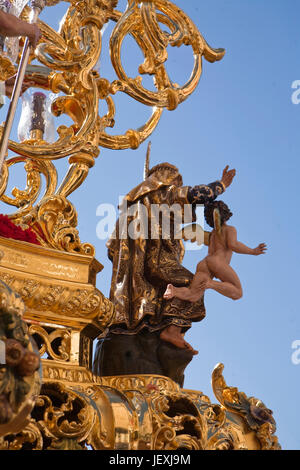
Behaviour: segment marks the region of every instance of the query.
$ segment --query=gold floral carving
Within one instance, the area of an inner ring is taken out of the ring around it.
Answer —
[[[27,317],[32,310],[36,314],[39,312],[52,312],[53,316],[60,316],[67,315],[73,319],[81,317],[80,320],[83,324],[85,319],[94,318],[100,330],[108,327],[112,321],[114,316],[114,311],[112,303],[98,290],[94,286],[78,287],[74,286],[70,287],[58,282],[54,284],[50,281],[44,280],[38,281],[34,279],[27,279],[23,277],[10,274],[0,270],[1,278],[16,292],[22,297],[27,308]]]

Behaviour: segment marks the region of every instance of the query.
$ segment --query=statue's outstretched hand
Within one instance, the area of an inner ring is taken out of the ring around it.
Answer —
[[[230,186],[236,174],[236,170],[235,169],[229,170],[229,165],[227,165],[223,171],[221,182],[224,184],[226,188]]]
[[[267,249],[266,244],[264,243],[262,243],[257,246],[257,247],[253,249],[253,255],[257,256],[262,254],[266,254],[265,253]]]

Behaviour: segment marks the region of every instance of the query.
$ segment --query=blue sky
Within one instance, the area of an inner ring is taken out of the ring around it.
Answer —
[[[212,369],[221,361],[225,366],[224,374],[227,384],[261,400],[273,411],[278,426],[277,435],[284,449],[300,449],[299,422],[299,402],[300,366],[292,363],[292,343],[300,338],[300,327],[298,299],[299,257],[297,246],[299,235],[298,211],[300,106],[292,103],[292,83],[300,78],[299,2],[292,0],[213,0],[206,2],[195,0],[177,0],[176,4],[190,16],[211,46],[226,48],[226,55],[222,61],[214,64],[203,61],[203,74],[196,92],[174,112],[165,111],[157,128],[151,137],[152,145],[151,164],[167,161],[179,167],[185,185],[209,183],[221,177],[222,170],[227,163],[238,171],[235,181],[222,198],[230,207],[233,213],[231,223],[236,226],[239,239],[254,248],[259,242],[267,242],[268,254],[258,257],[234,255],[232,265],[240,277],[244,292],[243,298],[236,303],[212,291],[207,292],[205,298],[207,313],[206,319],[192,327],[185,337],[200,352],[186,370],[185,387],[202,391],[215,401],[210,384]],[[83,186],[70,197],[78,210],[80,239],[95,245],[98,259],[105,267],[98,277],[97,286],[105,295],[109,295],[111,266],[107,258],[105,242],[96,237],[97,216],[96,209],[102,203],[118,204],[118,199],[141,181],[147,142],[137,150],[115,151],[103,149]],[[110,132],[117,134],[142,125],[151,113],[150,109],[119,93],[114,99],[117,107],[116,126]],[[193,61],[191,47],[169,50],[168,70],[175,82],[184,83],[191,73]],[[129,76],[135,77],[142,57],[132,39],[123,43],[123,61]],[[108,39],[114,23],[104,32],[100,71],[102,76],[112,81],[115,77],[108,54]],[[43,12],[42,18],[55,28],[68,5],[64,2]],[[203,250],[186,252],[184,265],[194,272],[198,262],[207,252]],[[10,185],[24,187],[23,170],[19,170]],[[119,1],[119,9],[124,10],[125,2]],[[100,109],[103,115],[106,109],[100,102]],[[59,169],[66,167],[66,162],[60,162]],[[2,213],[10,211],[1,204]]]

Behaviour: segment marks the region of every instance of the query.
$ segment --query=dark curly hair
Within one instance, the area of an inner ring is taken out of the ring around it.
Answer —
[[[225,222],[230,219],[230,218],[233,214],[232,213],[228,207],[223,201],[219,200],[220,201],[215,201],[206,205],[205,206],[204,213],[205,219],[207,223],[210,227],[214,228],[214,220],[213,215],[215,207],[219,210],[221,218],[221,226]]]

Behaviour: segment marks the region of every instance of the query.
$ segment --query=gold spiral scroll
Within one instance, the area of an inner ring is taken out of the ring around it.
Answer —
[[[165,0],[156,0],[144,2],[133,0],[129,4],[128,9],[118,22],[111,36],[110,45],[112,63],[120,81],[113,82],[113,91],[120,90],[127,93],[135,99],[146,105],[167,108],[172,111],[189,96],[197,87],[202,71],[202,55],[210,62],[221,60],[225,53],[225,49],[214,49],[209,46],[195,25],[180,9],[170,2]],[[145,59],[144,63],[139,67],[139,73],[153,75],[155,84],[158,91],[154,92],[145,89],[141,84],[141,76],[134,79],[129,79],[122,66],[121,59],[121,47],[124,39],[128,34],[132,35],[143,52]],[[167,46],[178,47],[184,44],[191,46],[194,54],[194,68],[188,82],[181,87],[172,82],[167,73],[165,66],[168,57]],[[171,33],[164,32],[160,29],[159,22],[170,28]]]
[[[147,123],[138,130],[130,130],[123,136],[110,136],[104,131],[99,134],[99,145],[112,149],[136,148],[151,135],[158,123],[164,108],[175,110],[179,104],[188,98],[198,85],[202,71],[202,55],[210,62],[221,60],[225,53],[225,49],[214,49],[209,46],[197,28],[184,12],[172,3],[165,0],[154,0],[150,1],[130,0],[126,11],[123,15],[118,17],[118,21],[110,39],[110,51],[112,64],[118,77],[111,85],[110,92],[114,94],[119,91],[123,92],[145,105],[153,107],[153,114]],[[167,46],[179,47],[183,45],[191,46],[194,54],[194,67],[190,79],[181,87],[171,81],[165,67],[168,57]],[[121,56],[121,50],[124,39],[127,35],[131,35],[139,46],[145,58],[144,63],[140,65],[139,70],[140,75],[135,78],[129,78],[122,65]],[[143,87],[141,74],[153,75],[157,92],[151,91]],[[166,25],[169,29],[170,33],[161,30],[159,23]]]

